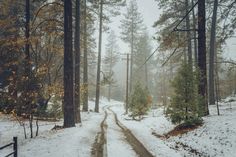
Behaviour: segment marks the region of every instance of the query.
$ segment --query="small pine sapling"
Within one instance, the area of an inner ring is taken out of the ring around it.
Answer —
[[[140,83],[137,83],[135,86],[133,94],[131,96],[129,105],[129,109],[131,112],[131,116],[134,120],[138,115],[139,119],[141,119],[142,115],[145,115],[150,107],[152,102],[150,97],[149,94],[148,90],[145,88],[144,90],[141,86]]]

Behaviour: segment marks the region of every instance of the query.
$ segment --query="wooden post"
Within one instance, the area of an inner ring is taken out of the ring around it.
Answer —
[[[14,145],[13,143],[14,156],[15,157],[17,157],[17,137],[13,137]]]

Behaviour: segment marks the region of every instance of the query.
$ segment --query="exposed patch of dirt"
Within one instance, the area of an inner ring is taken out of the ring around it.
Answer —
[[[201,126],[203,125],[201,124],[197,125],[192,125],[188,126],[184,125],[179,125],[177,126],[172,130],[163,136],[166,136],[164,137],[168,138],[172,136],[176,136],[181,135],[194,130],[200,127]]]
[[[192,126],[180,125],[176,126],[174,129],[163,135],[161,135],[155,132],[152,132],[152,135],[156,136],[158,138],[163,139],[163,140],[168,138],[172,136],[176,136],[181,135],[194,130],[200,127],[201,126],[203,125],[201,124],[197,125],[190,125]]]
[[[133,134],[130,130],[125,127],[118,119],[116,113],[109,108],[107,109],[109,110],[113,113],[115,120],[116,123],[121,129],[126,138],[127,142],[131,145],[133,149],[136,153],[138,155],[141,157],[154,157],[144,146]]]
[[[96,135],[95,141],[92,148],[91,155],[93,157],[104,157],[104,153],[106,153],[102,150],[104,150],[104,146],[107,142],[106,137],[106,132],[107,126],[105,122],[107,118],[108,114],[107,115],[107,111],[103,111],[105,112],[105,114],[104,118],[100,125],[101,131],[102,132],[98,132],[97,137]],[[103,109],[104,110],[105,106]]]

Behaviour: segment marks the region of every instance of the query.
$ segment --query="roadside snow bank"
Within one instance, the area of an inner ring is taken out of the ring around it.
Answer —
[[[82,112],[81,114],[82,122],[82,126],[80,124],[73,128],[64,129],[60,130],[51,130],[55,124],[62,125],[62,121],[60,122],[39,122],[40,126],[39,131],[39,136],[32,139],[24,139],[23,129],[18,123],[14,121],[10,121],[6,116],[0,116],[0,146],[4,145],[11,142],[13,136],[18,136],[19,156],[22,157],[74,157],[78,156],[85,157],[90,157],[91,153],[91,148],[94,142],[97,132],[100,131],[100,123],[103,118],[103,113],[86,113]],[[4,155],[6,152],[10,152],[11,150],[10,148],[0,152],[0,156]],[[94,107],[94,102],[90,102],[90,108],[93,109]]]
[[[155,110],[149,112],[142,121],[136,121],[130,120],[130,118],[124,115],[125,110],[124,109],[123,103],[115,101],[111,102],[103,102],[111,105],[113,110],[117,113],[120,121],[135,134],[138,139],[143,142],[146,147],[154,154],[157,156],[165,157],[174,156],[188,156],[186,157],[195,156],[207,156],[226,157],[230,157],[235,156],[236,152],[236,102],[228,102],[220,103],[220,117],[217,114],[216,106],[210,106],[210,115],[204,118],[204,125],[195,130],[188,133],[167,139],[160,139],[152,135],[152,131],[162,135],[172,130],[175,126],[164,116],[162,108]]]

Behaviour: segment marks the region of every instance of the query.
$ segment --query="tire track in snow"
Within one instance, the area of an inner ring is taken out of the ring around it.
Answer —
[[[97,133],[97,135],[95,139],[95,141],[92,148],[91,155],[93,157],[107,157],[107,152],[106,147],[107,149],[106,145],[107,141],[106,134],[107,124],[105,123],[108,115],[107,111],[104,109],[108,106],[105,106],[102,108],[105,114],[104,118],[102,122],[100,124],[101,131]]]
[[[109,108],[113,107],[112,106],[108,107],[108,110],[112,112],[115,120],[115,122],[121,129],[126,138],[127,142],[131,145],[134,151],[141,157],[154,157],[144,146],[133,134],[128,128],[127,128],[118,120],[117,115],[114,111]]]

